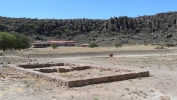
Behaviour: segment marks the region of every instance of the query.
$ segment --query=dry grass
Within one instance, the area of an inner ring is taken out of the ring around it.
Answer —
[[[124,46],[119,48],[113,47],[98,47],[94,48],[84,47],[59,47],[56,49],[51,48],[53,47],[43,48],[32,48],[28,49],[28,52],[31,54],[45,54],[60,53],[78,53],[93,52],[99,52],[114,51],[125,51],[140,50],[154,50],[154,46],[149,46],[151,45],[146,46],[142,45],[135,45],[131,46]],[[23,51],[19,51],[22,52],[27,52],[27,50],[21,50]]]
[[[84,58],[82,59],[87,60],[100,61],[109,63],[115,65],[130,66],[135,66],[141,68],[158,68],[158,70],[162,68],[163,69],[174,70],[172,71],[176,70],[177,61],[176,58],[177,60],[177,55],[167,55],[165,56],[159,56],[143,57],[116,57],[110,58],[102,57],[98,57]]]

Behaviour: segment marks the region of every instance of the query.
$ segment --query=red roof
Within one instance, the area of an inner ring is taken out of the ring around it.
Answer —
[[[63,41],[50,41],[50,43],[66,43]]]
[[[50,44],[50,42],[48,41],[37,41],[33,42],[33,44]]]
[[[88,46],[88,44],[80,44],[83,46]]]
[[[32,43],[35,44],[49,44],[54,43],[59,44],[57,43],[61,44],[70,43],[71,44],[75,44],[75,41],[36,41]]]
[[[50,43],[75,43],[75,41],[50,41]]]

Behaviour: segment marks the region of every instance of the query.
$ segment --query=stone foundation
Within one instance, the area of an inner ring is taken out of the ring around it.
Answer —
[[[40,78],[45,80],[53,82],[61,86],[73,87],[77,87],[89,85],[94,84],[104,83],[118,81],[126,80],[131,79],[142,77],[148,77],[149,75],[149,71],[143,71],[139,72],[125,69],[109,68],[111,67],[106,68],[106,67],[88,66],[84,66],[67,63],[58,63],[54,64],[27,64],[15,66],[14,65],[10,65],[9,67],[22,71],[26,74],[34,75],[36,78]],[[49,73],[65,73],[75,71],[83,71],[87,69],[91,69],[90,70],[94,69],[99,70],[109,71],[113,74],[109,74],[100,76],[89,77],[77,78],[69,79],[58,76]]]
[[[94,84],[105,83],[117,81],[119,81],[131,79],[142,77],[148,77],[149,75],[149,71],[144,71],[146,72],[132,73],[125,74],[119,75],[114,75],[104,76],[92,78],[85,79],[71,80],[67,81],[67,86],[70,87],[78,87],[88,85]]]

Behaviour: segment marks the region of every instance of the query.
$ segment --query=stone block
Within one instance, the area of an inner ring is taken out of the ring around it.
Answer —
[[[50,63],[49,65],[48,63],[43,66],[45,67],[50,67]]]
[[[88,81],[86,82],[89,82],[91,85],[93,83],[93,79],[91,78],[86,80]]]
[[[98,82],[98,80],[97,82],[98,78],[93,78],[92,81],[93,84],[97,84]]]
[[[85,81],[86,80],[77,80],[75,84],[75,86],[80,87],[78,86],[83,86]]]
[[[118,81],[125,80],[125,76],[123,75],[118,75],[114,76],[117,78],[115,78],[117,82]]]
[[[96,79],[97,83],[103,83],[104,82],[104,78],[106,77],[101,77]]]
[[[132,78],[138,78],[139,77],[139,73],[132,73]]]
[[[85,79],[84,85],[89,85],[90,83],[86,80]]]
[[[140,77],[148,77],[149,75],[149,71],[143,71],[145,72],[140,72]]]
[[[108,76],[108,82],[112,82],[113,80],[113,76]]]
[[[108,82],[108,77],[104,77],[104,83]]]
[[[74,87],[76,82],[74,81],[68,81],[67,84],[68,87]]]

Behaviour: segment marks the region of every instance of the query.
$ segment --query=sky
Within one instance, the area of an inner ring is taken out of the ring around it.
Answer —
[[[7,17],[20,18],[24,17],[28,18],[49,19],[75,19],[79,18],[98,19],[108,19],[111,17],[117,17],[121,16],[136,17],[146,15],[153,15],[157,13],[167,12],[172,11],[170,12],[177,11],[177,0],[0,0],[0,16]]]

